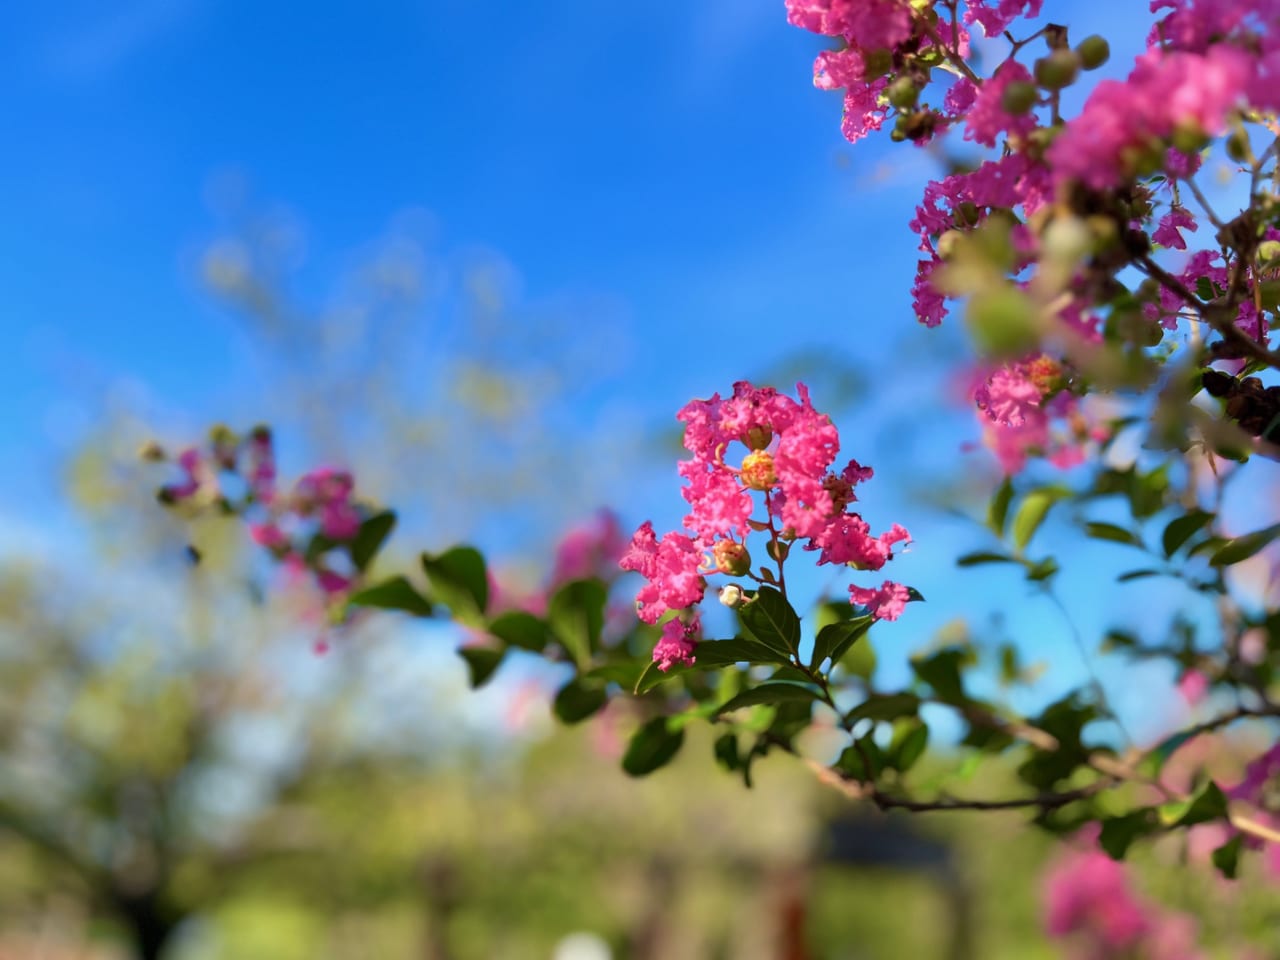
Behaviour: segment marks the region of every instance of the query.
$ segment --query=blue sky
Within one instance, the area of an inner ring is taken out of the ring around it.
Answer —
[[[1024,603],[1021,585],[952,569],[949,558],[982,539],[902,498],[901,488],[955,462],[964,439],[935,366],[903,364],[903,350],[950,357],[965,349],[954,328],[929,333],[914,325],[908,296],[915,241],[905,226],[932,163],[925,154],[877,138],[851,149],[839,137],[839,99],[812,89],[809,70],[820,39],[787,26],[780,0],[709,0],[699,3],[603,4],[569,0],[532,4],[413,2],[265,4],[248,0],[75,0],[11,11],[0,34],[0,81],[7,142],[0,163],[7,213],[0,230],[5,399],[0,409],[0,519],[9,543],[58,524],[57,458],[91,430],[111,391],[150,397],[197,423],[220,418],[258,387],[238,327],[212,305],[197,276],[200,250],[219,230],[218,185],[243,181],[260,203],[286,205],[307,233],[304,280],[319,297],[352,257],[406,210],[427,210],[442,250],[494,249],[516,266],[529,302],[566,295],[608,298],[628,333],[625,363],[594,399],[659,423],[692,396],[725,389],[793,348],[830,351],[860,365],[870,391],[844,424],[846,452],[877,465],[880,478],[866,491],[874,526],[907,519],[919,542],[897,573],[930,595],[907,648],[952,617],[1008,608],[1011,629],[1072,676],[1062,625],[1044,602]],[[1127,64],[1141,37],[1120,37],[1114,4],[1049,2],[1046,15],[1072,21],[1076,37],[1106,25],[1119,64]],[[672,471],[667,489],[637,483],[629,520],[651,515],[674,527],[681,511]],[[942,425],[905,446],[893,427],[905,413]],[[1132,595],[1084,615],[1086,629],[1132,606]]]

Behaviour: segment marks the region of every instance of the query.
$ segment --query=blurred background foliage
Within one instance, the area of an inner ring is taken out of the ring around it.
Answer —
[[[112,397],[64,466],[64,494],[80,516],[74,547],[56,554],[7,552],[0,569],[0,958],[238,958],[659,958],[1032,958],[1064,955],[1041,934],[1039,876],[1056,848],[1019,815],[885,816],[856,808],[786,757],[762,763],[752,791],[711,763],[711,738],[698,727],[675,765],[642,782],[626,778],[617,759],[636,718],[619,702],[579,729],[550,723],[551,666],[530,661],[506,669],[489,689],[470,694],[448,629],[408,629],[391,617],[368,619],[320,657],[311,597],[256,562],[235,523],[205,518],[192,528],[153,505],[157,474],[136,457],[142,441],[192,439],[192,424],[153,403]],[[496,254],[434,254],[412,215],[394,224],[317,307],[294,291],[302,230],[284,213],[246,213],[233,202],[222,232],[198,262],[211,293],[244,332],[258,383],[227,416],[275,423],[287,464],[354,463],[364,495],[403,507],[401,530],[382,562],[394,568],[407,544],[439,546],[464,538],[492,550],[512,578],[532,584],[555,534],[621,489],[621,447],[670,450],[671,426],[630,422],[606,408],[583,418],[630,334],[603,303],[525,304],[516,272]],[[1142,885],[1168,905],[1197,910],[1226,958],[1238,933],[1276,929],[1266,885],[1221,886],[1206,872],[1167,869],[1184,851],[1159,845],[1141,862]],[[805,377],[838,407],[860,399],[862,379],[837,354],[782,356],[761,380]],[[994,795],[1012,774],[997,762],[969,774],[977,792]],[[925,761],[940,770],[955,766],[944,750]]]

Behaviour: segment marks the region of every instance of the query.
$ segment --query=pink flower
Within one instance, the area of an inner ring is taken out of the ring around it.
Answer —
[[[253,541],[269,550],[278,551],[287,549],[290,544],[289,538],[277,524],[273,522],[250,524],[248,530]]]
[[[270,505],[275,497],[277,472],[271,432],[263,426],[252,431],[248,445],[249,465],[248,485],[253,497],[258,503]]]
[[[852,584],[849,588],[850,601],[854,604],[865,607],[873,618],[894,621],[901,615],[911,595],[905,586],[886,580],[879,588],[862,588]]]
[[[351,499],[354,489],[354,481],[351,473],[326,467],[314,470],[302,477],[296,485],[294,497],[297,511],[302,515],[319,514],[321,532],[330,539],[338,541],[350,540],[359,530],[361,519]]]
[[[607,581],[612,579],[628,543],[616,514],[608,510],[600,510],[592,520],[567,532],[557,546],[551,581],[553,587],[577,579],[596,578]]]
[[[1032,83],[1031,74],[1018,61],[1010,60],[1000,66],[992,77],[985,82],[978,92],[967,118],[967,125],[964,138],[989,147],[995,147],[999,134],[1006,131],[1018,138],[1026,137],[1037,125],[1033,110],[1021,116],[1014,116],[1005,112],[1002,103],[1006,88],[1013,83]]]
[[[353,582],[352,578],[325,568],[320,568],[315,571],[316,581],[322,592],[328,597],[333,597],[345,592],[351,587]]]
[[[978,407],[995,423],[1012,427],[1019,427],[1042,416],[1041,406],[1045,396],[1043,388],[1031,380],[1020,366],[1005,366],[998,370],[975,390],[974,397]]]
[[[681,461],[678,467],[679,473],[688,482],[681,492],[692,508],[683,522],[688,529],[697,530],[704,536],[736,534],[741,537],[747,530],[747,521],[753,509],[751,497],[740,485],[734,473],[722,465],[717,466],[703,461]]]
[[[1047,153],[1057,183],[1077,179],[1098,190],[1118,185],[1129,173],[1127,155],[1168,137],[1178,128],[1190,128],[1212,137],[1224,132],[1228,111],[1240,103],[1251,75],[1250,55],[1230,45],[1214,45],[1203,54],[1153,49],[1142,55],[1126,81],[1101,81],[1090,95],[1079,115],[1068,123]]]
[[[695,616],[688,624],[678,618],[672,619],[663,625],[662,636],[654,648],[652,658],[662,672],[667,672],[676,664],[691,666],[696,662],[695,651],[701,627],[699,618]]]
[[[177,462],[184,474],[184,479],[179,483],[162,487],[162,495],[169,501],[176,502],[188,499],[196,495],[202,488],[216,490],[216,478],[211,464],[197,448],[188,448],[179,455]]]
[[[966,23],[979,23],[987,37],[995,37],[1008,28],[1013,21],[1020,16],[1034,17],[1039,15],[1042,0],[968,0],[964,17]]]
[[[1195,706],[1204,700],[1209,690],[1210,684],[1208,677],[1202,672],[1197,670],[1186,670],[1177,682],[1177,689],[1189,705]]]
[[[670,532],[660,539],[655,537],[652,522],[646,521],[636,532],[620,563],[621,569],[638,572],[648,581],[637,594],[638,616],[646,623],[654,624],[669,610],[686,608],[700,601],[705,593],[705,582],[699,570],[705,557],[701,546],[692,538],[677,532]]]

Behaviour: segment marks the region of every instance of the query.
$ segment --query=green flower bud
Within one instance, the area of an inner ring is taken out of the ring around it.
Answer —
[[[996,357],[1013,357],[1025,355],[1039,344],[1039,333],[1035,306],[1022,291],[1010,285],[1001,284],[991,289],[981,291],[969,299],[965,315],[966,323],[982,355]]]
[[[1239,163],[1248,163],[1253,155],[1249,138],[1247,132],[1242,126],[1238,126],[1226,140],[1226,152],[1231,159]]]
[[[919,90],[913,80],[908,77],[899,77],[887,88],[887,97],[890,104],[901,110],[905,110],[913,108],[918,100]]]
[[[938,239],[936,249],[939,257],[945,261],[951,259],[957,251],[957,246],[963,241],[964,233],[959,230],[953,229],[945,231]]]
[[[864,77],[868,82],[883,76],[889,72],[893,66],[892,52],[888,49],[880,49],[864,53],[863,59],[864,65]]]
[[[1175,127],[1172,137],[1172,145],[1181,152],[1188,155],[1197,153],[1209,144],[1210,138],[1198,124],[1190,120],[1183,120]]]
[[[742,576],[749,572],[751,565],[751,557],[745,545],[729,540],[721,540],[716,542],[712,549],[717,571],[730,576]]]
[[[1109,43],[1104,37],[1095,34],[1087,37],[1077,46],[1076,51],[1085,70],[1094,70],[1106,63],[1110,55]]]
[[[1072,50],[1055,50],[1046,57],[1037,60],[1034,65],[1034,73],[1037,84],[1049,90],[1059,90],[1071,85],[1077,77],[1080,64],[1080,57]]]
[[[1002,93],[1001,106],[1005,113],[1015,116],[1021,116],[1027,113],[1035,106],[1039,96],[1037,88],[1032,83],[1018,81],[1007,84]]]

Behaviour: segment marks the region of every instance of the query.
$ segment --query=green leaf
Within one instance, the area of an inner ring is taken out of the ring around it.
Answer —
[[[1024,497],[1015,514],[1012,526],[1012,534],[1015,547],[1020,551],[1025,549],[1044,520],[1053,504],[1061,497],[1061,492],[1053,489],[1038,489],[1029,493]]]
[[[1206,553],[1211,554],[1215,553],[1229,543],[1230,541],[1225,538],[1214,536],[1210,536],[1191,546],[1187,552],[1187,557],[1190,558]]]
[[[1162,804],[1158,809],[1161,822],[1167,826],[1190,826],[1227,818],[1228,812],[1228,805],[1226,797],[1213,781],[1207,781],[1204,787],[1194,796],[1185,800]]]
[[[795,612],[780,592],[770,587],[761,586],[754,597],[738,610],[743,628],[752,638],[770,648],[789,656],[797,653],[800,640],[800,621]]]
[[[1195,286],[1196,293],[1199,298],[1206,302],[1212,301],[1215,297],[1215,290],[1212,281],[1207,276],[1202,276],[1197,279]]]
[[[488,598],[488,582],[484,559],[478,551],[470,547],[461,546],[452,548],[437,556],[423,552],[421,559],[422,565],[438,598],[448,606],[456,618],[469,620],[473,623],[486,612]]]
[[[844,720],[851,725],[863,719],[878,720],[895,720],[901,717],[916,715],[920,704],[920,698],[914,694],[902,692],[889,694],[872,694],[860,704],[848,712]]]
[[[396,524],[396,514],[391,511],[383,511],[364,520],[349,548],[352,562],[359,571],[365,571],[380,551]]]
[[[432,616],[432,604],[416,590],[403,575],[398,575],[378,584],[367,587],[353,593],[349,599],[350,605],[400,611],[423,617]]]
[[[781,681],[763,683],[756,687],[746,690],[719,707],[716,712],[717,717],[741,708],[764,704],[770,705],[800,701],[810,702],[820,700],[822,695],[816,687]]]
[[[1211,556],[1210,564],[1214,566],[1227,566],[1241,562],[1255,555],[1272,543],[1280,533],[1280,524],[1275,524],[1264,529],[1229,540]]]
[[[324,535],[322,532],[316,532],[310,539],[304,551],[304,558],[309,566],[314,565],[325,553],[340,546],[340,542]]]
[[[781,665],[790,662],[786,656],[752,640],[736,638],[722,640],[702,641],[697,645],[695,654],[698,667],[720,667],[732,665],[742,662],[757,664]]]
[[[1165,527],[1162,536],[1162,545],[1166,557],[1170,557],[1195,534],[1215,519],[1215,514],[1197,510],[1175,518]]]
[[[868,638],[860,642],[855,643],[842,652],[839,660],[833,660],[833,664],[838,664],[841,669],[868,682],[874,677],[878,662],[875,649]]]
[[[885,766],[885,756],[869,733],[842,752],[835,765],[835,769],[846,778],[865,783],[875,781]]]
[[[544,649],[549,638],[548,626],[540,619],[532,614],[522,611],[512,611],[500,615],[489,622],[488,632],[501,640],[507,645],[540,653]]]
[[[603,664],[588,671],[581,676],[585,679],[606,683],[615,683],[627,690],[633,690],[649,663],[629,659]]]
[[[989,502],[987,519],[988,525],[997,537],[1004,538],[1009,508],[1014,494],[1013,486],[1010,478],[1006,477]]]
[[[1090,538],[1114,542],[1144,548],[1142,540],[1132,532],[1122,527],[1113,524],[1102,522],[1087,522],[1086,527],[1086,533]]]
[[[968,652],[955,648],[949,648],[938,652],[927,658],[912,660],[911,665],[917,677],[933,689],[940,700],[950,703],[959,703],[966,700],[961,674],[961,667],[971,662],[971,656]]]
[[[1125,572],[1117,577],[1117,582],[1128,582],[1160,575],[1162,571],[1156,569],[1144,568]]]
[[[675,664],[667,671],[662,671],[657,662],[651,661],[634,685],[633,694],[638,695],[646,693],[663,682],[685,673],[690,668],[681,664]]]
[[[1169,485],[1167,464],[1163,464],[1144,475],[1134,473],[1128,493],[1133,516],[1140,519],[1152,516],[1163,508]]]
[[[1212,852],[1211,857],[1213,864],[1226,879],[1236,879],[1238,871],[1239,860],[1244,838],[1243,834],[1237,833],[1232,838]]]
[[[576,677],[559,690],[553,702],[553,711],[558,719],[569,725],[575,724],[591,716],[604,706],[608,699],[606,692],[602,687]]]
[[[902,725],[896,731],[887,756],[887,765],[903,773],[910,770],[923,754],[927,746],[929,737],[929,728],[923,721],[917,720]]]
[[[1151,809],[1144,808],[1122,816],[1103,819],[1098,841],[1105,852],[1113,859],[1119,861],[1124,859],[1130,846],[1138,839],[1156,832],[1158,825]]]
[[[816,636],[811,663],[812,668],[817,669],[829,656],[834,664],[839,662],[849,648],[867,633],[874,621],[871,616],[861,616],[853,619],[830,624],[822,628]]]
[[[683,728],[672,730],[668,728],[668,717],[658,717],[652,719],[639,728],[632,737],[622,760],[622,766],[625,772],[634,777],[645,776],[670,762],[678,752],[684,741]]]
[[[600,636],[603,625],[607,591],[604,585],[597,579],[570,581],[555,592],[548,604],[547,620],[556,636],[577,663],[586,664],[593,650],[598,649]]]
[[[1040,582],[1048,579],[1057,573],[1060,569],[1055,557],[1049,556],[1029,565],[1026,572],[1026,579],[1033,582]]]
[[[956,565],[960,567],[967,567],[997,563],[1017,563],[1016,558],[1006,554],[990,551],[974,551],[960,556],[956,561]]]
[[[503,650],[484,647],[465,647],[458,650],[459,654],[466,662],[469,668],[471,687],[476,688],[483,686],[492,676],[500,664],[505,654]]]
[[[742,766],[739,749],[737,734],[731,731],[724,734],[717,738],[714,744],[714,755],[718,763],[730,772],[737,770]]]

